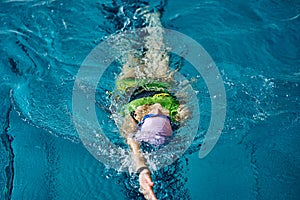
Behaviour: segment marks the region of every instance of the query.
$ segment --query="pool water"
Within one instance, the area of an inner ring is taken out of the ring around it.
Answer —
[[[0,199],[144,199],[138,191],[138,178],[127,173],[120,173],[102,164],[89,153],[80,141],[71,120],[72,110],[72,90],[76,74],[81,64],[90,51],[111,34],[130,29],[142,27],[143,23],[133,15],[137,9],[145,6],[162,11],[161,21],[164,27],[178,31],[189,36],[201,44],[212,57],[221,73],[227,95],[227,113],[223,132],[217,144],[207,157],[199,160],[198,153],[210,121],[210,97],[202,79],[188,62],[174,56],[172,61],[174,65],[181,63],[180,73],[186,77],[198,94],[200,109],[200,118],[199,129],[193,143],[183,156],[170,165],[152,173],[155,184],[154,191],[160,199],[300,199],[300,154],[298,144],[300,140],[300,104],[299,100],[300,56],[300,1],[269,0],[249,1],[234,0],[228,1],[217,0],[207,1],[154,1],[102,1],[16,1],[2,0],[0,4],[0,95],[1,103],[0,121],[1,127],[0,158]],[[99,84],[97,99],[106,99],[106,90],[111,90],[113,81],[109,73],[103,77],[104,85]],[[107,128],[113,131],[114,125]]]

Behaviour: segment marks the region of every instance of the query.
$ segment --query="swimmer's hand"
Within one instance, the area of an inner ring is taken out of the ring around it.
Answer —
[[[154,186],[154,182],[153,184],[150,174],[150,171],[146,169],[139,174],[139,178],[140,190],[143,195],[144,195],[145,199],[150,200],[157,200],[157,199],[154,193],[152,187]]]
[[[190,115],[191,115],[191,111],[188,109],[187,105],[184,104],[179,106],[177,112],[178,110],[178,116],[177,114],[178,119],[176,120],[180,121],[184,121],[187,120]]]

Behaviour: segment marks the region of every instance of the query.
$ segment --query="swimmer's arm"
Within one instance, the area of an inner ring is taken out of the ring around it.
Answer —
[[[132,138],[127,138],[126,140],[129,146],[131,147],[132,151],[132,157],[134,164],[135,171],[136,171],[142,167],[147,167],[145,161],[145,159],[143,157],[141,151],[140,153],[140,148],[139,143]]]
[[[134,163],[135,170],[138,174],[139,172],[139,177],[140,191],[144,196],[147,199],[157,200],[157,199],[154,193],[153,188],[154,184],[151,178],[151,173],[149,169],[148,169],[146,165],[145,160],[142,155],[140,151],[139,143],[137,142],[132,138],[128,138],[127,141],[132,150],[132,156]]]
[[[126,115],[123,120],[121,128],[120,128],[122,136],[126,139],[133,136],[133,133],[137,131],[137,123],[134,121],[130,115]]]
[[[145,161],[140,151],[140,147],[138,142],[136,142],[133,138],[133,132],[134,134],[137,130],[136,125],[137,125],[130,115],[126,115],[124,118],[121,129],[122,136],[125,138],[127,143],[130,147],[132,151],[132,158],[134,162],[135,171],[136,170],[137,170],[141,167],[146,167]]]

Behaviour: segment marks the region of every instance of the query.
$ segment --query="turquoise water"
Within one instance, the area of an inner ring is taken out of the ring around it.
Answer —
[[[201,114],[200,126],[194,142],[185,154],[173,164],[154,173],[155,191],[159,199],[299,199],[300,184],[299,121],[300,110],[299,99],[300,53],[299,49],[300,5],[298,1],[196,1],[181,1],[150,1],[148,7],[162,10],[162,26],[186,34],[201,44],[213,58],[221,73],[227,96],[227,112],[224,130],[217,144],[211,153],[203,159],[198,159],[198,151],[209,124],[210,116],[210,98],[204,83],[187,62],[173,56],[173,65],[182,64],[181,73],[187,77],[198,94]],[[0,1],[0,46],[1,110],[0,120],[1,126],[0,199],[143,199],[138,192],[137,178],[125,173],[118,173],[114,170],[106,167],[92,156],[80,142],[70,119],[72,112],[72,89],[77,71],[88,53],[107,36],[119,31],[143,26],[139,18],[134,19],[133,14],[138,8],[146,6],[147,3],[128,1],[100,1]],[[111,89],[113,81],[109,75],[103,77],[104,84],[99,86],[98,101],[105,99],[105,91]],[[119,12],[123,5],[124,14]],[[111,131],[115,126],[107,126]],[[119,69],[112,68],[113,73]],[[125,23],[129,18],[130,24]]]

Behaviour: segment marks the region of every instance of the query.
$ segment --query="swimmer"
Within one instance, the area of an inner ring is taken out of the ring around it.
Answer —
[[[151,172],[147,165],[140,148],[140,143],[147,143],[155,147],[167,144],[172,138],[173,132],[180,123],[188,118],[189,114],[187,106],[179,104],[179,93],[173,95],[170,89],[174,80],[174,71],[169,69],[169,57],[162,38],[163,30],[160,21],[160,13],[149,13],[144,16],[146,16],[147,30],[148,34],[145,40],[145,45],[147,50],[144,54],[142,58],[129,54],[126,62],[123,66],[122,71],[116,82],[117,89],[125,94],[130,93],[129,103],[123,108],[125,114],[120,129],[121,134],[125,139],[131,149],[134,168],[139,177],[140,191],[146,199],[156,200],[157,199],[153,191],[154,184],[151,178]]]

